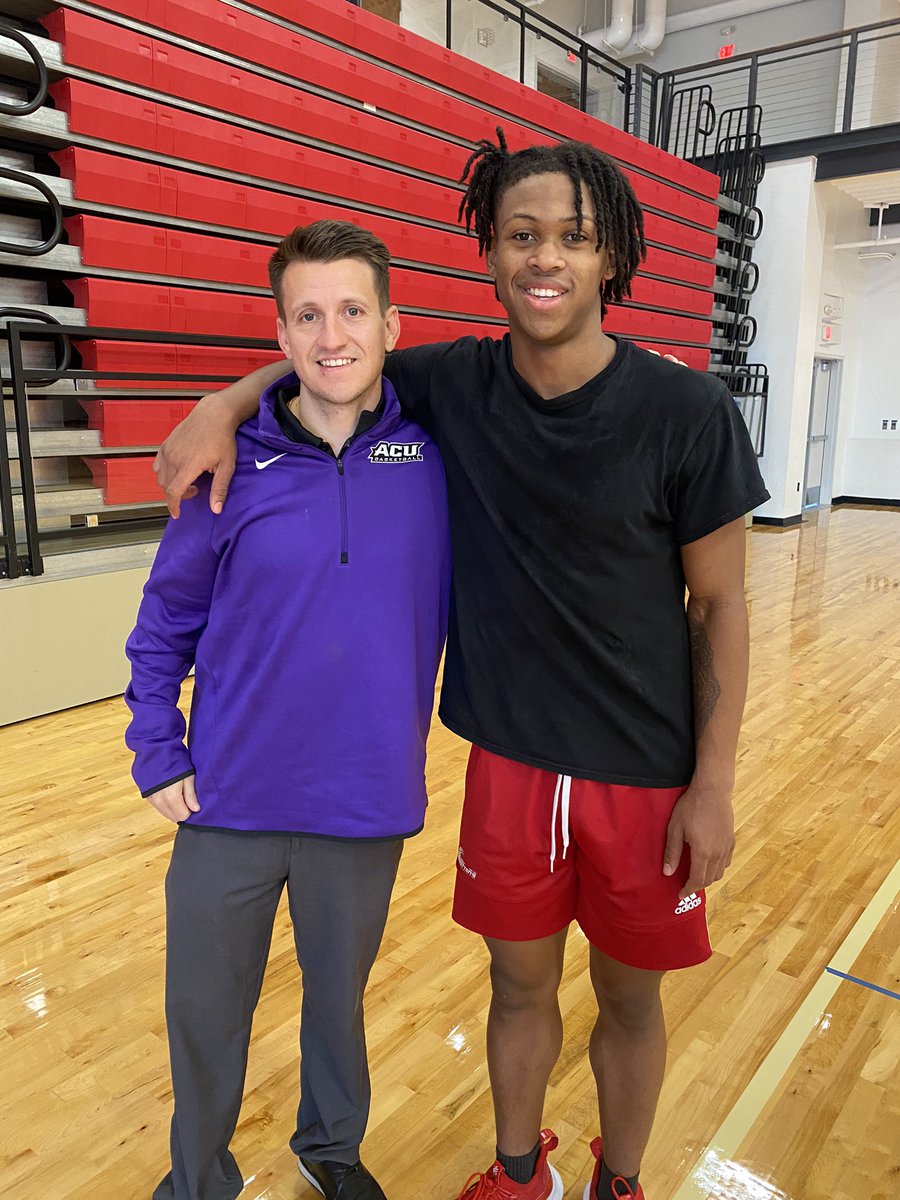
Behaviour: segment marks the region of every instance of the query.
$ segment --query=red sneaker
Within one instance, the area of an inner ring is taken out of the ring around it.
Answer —
[[[591,1142],[590,1147],[595,1159],[594,1171],[591,1179],[584,1189],[583,1200],[594,1200],[600,1175],[602,1152],[602,1139],[598,1137]],[[622,1176],[614,1176],[611,1183],[611,1189],[616,1200],[645,1200],[642,1186],[638,1184],[637,1192],[633,1191]]]
[[[547,1160],[549,1152],[558,1146],[558,1138],[550,1129],[543,1129],[540,1135],[538,1156],[534,1175],[527,1184],[519,1184],[510,1179],[499,1162],[495,1161],[485,1174],[475,1173],[466,1183],[457,1200],[562,1200],[564,1190],[561,1178]]]

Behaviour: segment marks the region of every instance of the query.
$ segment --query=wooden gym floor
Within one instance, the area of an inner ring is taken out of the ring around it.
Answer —
[[[671,1042],[668,1074],[642,1179],[649,1200],[895,1200],[900,1193],[900,768],[900,512],[843,508],[788,530],[755,529],[748,537],[753,663],[736,798],[739,838],[733,869],[712,894],[710,921],[716,953],[708,965],[668,977],[665,987]],[[122,741],[126,713],[119,698],[0,729],[2,828],[0,839],[3,1094],[0,1100],[0,1190],[6,1200],[146,1200],[165,1167],[170,1099],[163,1017],[163,876],[173,830],[135,794]],[[368,1025],[375,1100],[364,1157],[393,1200],[454,1200],[470,1172],[488,1167],[493,1153],[491,1112],[483,1050],[487,994],[486,955],[478,939],[454,926],[448,918],[466,747],[436,724],[429,759],[431,806],[427,830],[407,847],[383,948],[368,993]],[[255,1029],[243,1113],[232,1145],[245,1174],[247,1200],[312,1200],[287,1147],[296,1103],[298,980],[285,910],[281,910]],[[597,1115],[585,1048],[594,1016],[583,936],[573,928],[561,997],[567,1040],[549,1090],[545,1120],[561,1137],[555,1160],[567,1184],[566,1200],[581,1197]]]

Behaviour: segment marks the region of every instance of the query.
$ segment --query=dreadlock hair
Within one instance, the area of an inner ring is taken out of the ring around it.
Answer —
[[[601,284],[601,315],[605,315],[608,303],[619,303],[631,294],[631,282],[646,254],[643,214],[628,181],[615,163],[605,154],[586,143],[569,141],[547,146],[532,146],[510,154],[502,128],[497,126],[497,144],[482,138],[467,161],[460,179],[467,187],[460,204],[458,217],[465,220],[466,230],[477,234],[480,254],[490,247],[496,234],[495,221],[502,197],[511,186],[532,175],[555,173],[567,175],[573,186],[577,227],[580,234],[583,220],[582,183],[587,187],[596,212],[597,251],[604,247],[613,254],[615,269],[613,277]]]

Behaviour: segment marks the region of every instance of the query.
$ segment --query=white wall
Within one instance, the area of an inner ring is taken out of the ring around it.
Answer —
[[[821,319],[826,294],[843,299],[843,318],[833,326],[840,329],[840,343],[829,347],[817,339],[817,353],[823,357],[837,360],[841,363],[840,392],[836,427],[834,433],[834,474],[831,495],[849,494],[844,485],[844,466],[848,440],[853,426],[864,342],[866,293],[870,276],[865,263],[860,261],[855,251],[836,251],[834,243],[866,240],[872,234],[867,224],[866,211],[860,203],[828,183],[817,183],[814,188],[824,228],[824,237],[819,318]]]
[[[147,549],[145,566],[62,579],[45,576],[0,584],[0,626],[4,631],[4,685],[0,690],[0,726],[123,693],[131,671],[124,652],[125,641],[134,623],[156,546]]]
[[[867,284],[863,297],[862,334],[856,390],[848,399],[850,410],[840,476],[836,475],[835,494],[900,500],[900,336],[900,259],[899,255],[892,261],[875,260],[860,264],[865,269]],[[881,432],[882,419],[898,420],[897,432]]]
[[[750,307],[760,326],[751,358],[767,365],[771,377],[765,452],[760,465],[772,498],[756,515],[784,519],[801,513],[813,361],[817,355],[841,361],[839,408],[834,436],[834,468],[832,494],[888,499],[900,499],[900,341],[897,315],[900,310],[900,254],[892,261],[860,261],[855,250],[835,251],[835,242],[866,240],[872,236],[863,206],[828,183],[815,184],[815,159],[809,158],[770,164],[759,191],[759,203],[765,215],[765,226],[754,257],[760,268],[760,284]],[[843,298],[839,345],[820,342],[825,294]],[[881,421],[898,419],[898,432],[881,433]]]
[[[759,266],[760,282],[750,308],[760,327],[751,358],[768,366],[770,381],[765,454],[759,463],[772,498],[755,515],[783,518],[800,514],[813,361],[816,351],[822,270],[823,222],[816,203],[814,188],[815,159],[807,158],[770,164],[759,189],[758,201],[766,220],[754,257]]]

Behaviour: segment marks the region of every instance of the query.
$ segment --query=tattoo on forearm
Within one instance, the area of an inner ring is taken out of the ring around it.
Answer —
[[[694,715],[695,735],[698,739],[704,731],[714,711],[721,692],[721,687],[714,673],[713,652],[705,627],[702,622],[689,619],[694,703]]]

